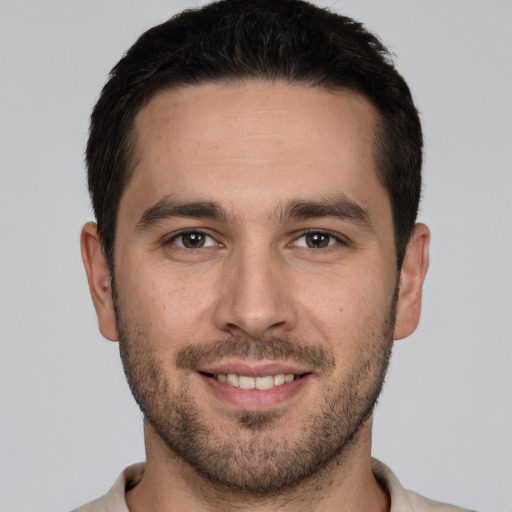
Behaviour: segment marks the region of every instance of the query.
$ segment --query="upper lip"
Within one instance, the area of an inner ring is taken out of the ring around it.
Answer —
[[[311,373],[311,370],[296,363],[284,361],[261,361],[255,360],[231,361],[227,360],[197,369],[200,372],[214,375],[223,374],[234,374],[254,377],[258,377],[281,374],[288,374],[301,375],[307,373]]]

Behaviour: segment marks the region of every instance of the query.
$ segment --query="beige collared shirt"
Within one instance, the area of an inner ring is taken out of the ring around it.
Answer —
[[[376,459],[372,459],[372,470],[376,478],[389,492],[391,499],[391,507],[390,512],[471,512],[455,506],[434,501],[421,496],[413,492],[404,489],[390,469]],[[142,479],[145,466],[143,462],[128,467],[124,470],[108,493],[96,500],[77,509],[72,512],[129,512],[125,498],[125,492],[127,488],[131,488]]]

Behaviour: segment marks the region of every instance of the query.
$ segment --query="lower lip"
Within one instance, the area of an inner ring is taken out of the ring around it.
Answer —
[[[309,374],[295,379],[291,382],[285,383],[267,390],[249,389],[241,389],[219,381],[216,378],[208,377],[202,374],[198,374],[211,391],[216,395],[228,402],[240,408],[247,410],[256,410],[267,409],[280,404],[299,392],[307,383],[311,377]]]

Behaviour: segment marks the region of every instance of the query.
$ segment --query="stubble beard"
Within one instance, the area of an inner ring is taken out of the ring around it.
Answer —
[[[279,424],[282,418],[274,412],[241,412],[233,416],[234,435],[224,435],[216,430],[215,418],[206,418],[198,408],[186,382],[177,390],[170,388],[168,378],[169,364],[157,359],[151,349],[150,340],[140,328],[125,321],[120,310],[116,306],[116,314],[123,368],[133,395],[150,426],[165,444],[172,459],[177,457],[219,489],[224,489],[256,497],[269,497],[281,494],[314,477],[331,464],[341,464],[370,416],[381,392],[391,353],[396,305],[396,292],[391,305],[381,324],[355,342],[360,351],[353,365],[336,378],[326,378],[320,403],[307,405],[310,409],[297,427],[295,436],[281,435]],[[233,355],[265,355],[277,353],[283,358],[301,362],[305,353],[321,353],[317,366],[335,365],[321,345],[307,344],[300,340],[275,338],[253,342],[238,338],[230,338],[217,344]],[[187,348],[181,355],[197,352],[198,359],[208,351],[204,343]]]

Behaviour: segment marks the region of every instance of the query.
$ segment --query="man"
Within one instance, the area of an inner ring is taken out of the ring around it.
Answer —
[[[84,511],[268,510],[349,511],[461,510],[405,491],[387,467],[371,458],[372,411],[381,390],[393,342],[414,332],[419,320],[422,286],[428,265],[429,230],[416,222],[421,183],[422,136],[419,119],[406,83],[391,65],[384,47],[357,22],[296,0],[228,0],[184,13],[142,35],[114,69],[92,114],[87,156],[90,191],[97,221],[84,226],[81,239],[84,263],[102,335],[118,342],[128,383],[144,415],[147,463],[127,468],[108,495],[77,510]]]

